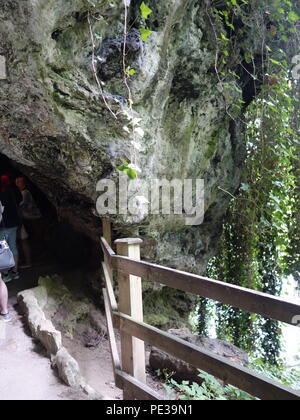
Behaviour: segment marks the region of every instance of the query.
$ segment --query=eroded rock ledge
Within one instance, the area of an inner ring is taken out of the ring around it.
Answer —
[[[7,80],[0,80],[0,152],[11,158],[47,195],[59,211],[78,221],[89,235],[97,238],[99,231],[99,220],[95,217],[96,183],[101,178],[117,176],[115,168],[122,158],[132,159],[133,153],[130,137],[123,130],[124,118],[114,119],[103,103],[98,87],[94,80],[91,65],[92,48],[88,22],[88,2],[84,0],[48,0],[30,1],[7,0],[0,7],[0,54],[6,58]],[[147,42],[140,41],[138,29],[140,25],[139,1],[132,1],[129,11],[130,30],[128,37],[128,65],[136,70],[131,86],[135,110],[141,118],[145,136],[141,141],[138,162],[145,179],[166,177],[170,179],[198,178],[205,179],[206,209],[205,223],[201,226],[185,227],[182,223],[156,216],[139,219],[140,234],[156,240],[155,261],[192,271],[203,272],[208,259],[213,252],[230,196],[219,189],[234,193],[239,184],[244,148],[239,122],[231,119],[225,97],[220,92],[215,68],[216,42],[207,10],[207,2],[192,0],[170,0],[159,2],[148,0],[153,12],[148,23],[153,32]],[[124,27],[124,11],[121,1],[113,4],[105,0],[99,2],[95,18],[91,17],[94,32],[98,34],[96,48],[98,73],[105,83],[104,89],[107,101],[118,112],[127,102],[127,92],[123,80],[120,52]],[[117,217],[114,226],[120,226],[119,235],[129,223]],[[249,45],[260,45],[249,30]],[[235,87],[237,80],[233,77],[230,83]]]

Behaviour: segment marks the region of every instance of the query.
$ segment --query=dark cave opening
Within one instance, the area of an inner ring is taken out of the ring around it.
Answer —
[[[33,266],[49,265],[59,265],[72,268],[83,268],[81,267],[95,268],[96,262],[95,253],[96,246],[95,242],[81,232],[75,230],[73,225],[66,219],[60,217],[54,205],[47,196],[35,183],[28,175],[23,173],[21,166],[4,155],[0,153],[0,175],[9,175],[13,185],[16,190],[15,181],[18,177],[25,177],[27,186],[41,214],[40,219],[30,223],[31,227],[30,232],[28,232],[28,241],[31,249]],[[22,220],[18,232],[18,248],[20,255],[20,264],[24,263],[25,258],[20,235]]]

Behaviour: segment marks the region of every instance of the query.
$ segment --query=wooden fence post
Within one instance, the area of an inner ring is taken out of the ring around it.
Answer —
[[[111,226],[111,222],[105,219],[102,219],[103,235],[102,235],[105,239],[111,248],[112,245],[112,237]]]
[[[103,236],[104,238],[107,242],[110,247],[112,247],[112,231],[111,222],[105,219],[102,219],[102,224]],[[107,270],[110,277],[110,279],[113,285],[113,271],[111,266],[104,254],[104,261],[106,265]]]
[[[128,315],[138,321],[143,321],[142,281],[140,277],[118,273],[119,297],[119,311]],[[145,358],[145,346],[144,342],[121,331],[121,350],[122,370],[131,375],[143,383],[146,383]],[[142,243],[142,239],[120,239],[115,241],[117,248],[117,253],[120,255],[126,256],[133,259],[140,260],[140,244]],[[123,398],[126,400],[134,399],[134,397],[128,390],[124,389]]]

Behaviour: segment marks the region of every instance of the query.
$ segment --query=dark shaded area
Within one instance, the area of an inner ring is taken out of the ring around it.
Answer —
[[[79,233],[72,229],[73,228],[64,221],[60,222],[58,221],[48,233],[47,241],[51,252],[60,263],[72,264],[76,266],[83,266],[88,263],[92,245],[90,238]]]
[[[111,79],[119,74],[122,78],[123,72],[123,59],[124,37],[123,35],[112,38],[108,38],[103,41],[101,45],[96,51],[96,56],[98,61],[97,66],[98,73],[101,80],[106,81]],[[128,32],[128,35],[126,41],[126,62],[128,66],[137,57],[142,47],[141,35],[139,29],[133,29]]]
[[[175,76],[173,80],[170,93],[180,101],[182,101],[187,98],[192,99],[197,99],[201,93],[200,86],[195,86],[191,77],[187,77],[190,75],[185,74],[183,70],[182,73],[179,68],[179,71],[175,72]]]
[[[258,95],[263,84],[263,77],[262,72],[263,62],[265,58],[260,55],[256,55],[253,60],[254,61],[248,62],[244,61],[238,66],[237,73],[239,77],[238,82],[243,92],[243,96],[244,106],[248,107],[257,96]]]
[[[51,38],[57,41],[58,40],[60,36],[63,32],[61,29],[58,29],[56,30],[52,33]]]
[[[44,193],[27,177],[22,172],[17,165],[5,156],[0,153],[0,174],[9,174],[12,181],[19,177],[24,176],[28,180],[27,185],[42,216],[40,219],[24,222],[25,227],[29,236],[28,240],[32,251],[33,265],[40,265],[52,263],[60,264],[74,268],[93,265],[91,259],[94,254],[93,250],[95,243],[87,236],[78,231],[65,219],[60,219],[57,214],[54,204],[50,202]],[[18,243],[22,265],[24,257],[22,253],[22,244],[19,236]]]
[[[240,62],[235,70],[238,77],[237,82],[242,90],[243,94],[244,108],[247,108],[257,96],[260,92],[261,87],[263,83],[263,76],[262,71],[265,58],[262,54],[257,54],[249,63],[245,60]],[[236,45],[243,45],[243,43],[247,37],[245,24],[241,18],[233,14],[232,10],[228,9],[228,2],[224,0],[216,0],[212,2],[212,7],[220,12],[227,11],[229,12],[227,19],[231,24],[232,26],[228,25],[225,17],[221,13],[220,16],[223,21],[226,35],[229,40],[235,39]],[[251,10],[251,4],[246,4],[242,1],[237,1],[237,4],[244,10],[247,15]],[[264,23],[267,31],[273,24],[269,19],[267,12],[266,13]],[[240,56],[244,57],[246,52],[241,49]]]

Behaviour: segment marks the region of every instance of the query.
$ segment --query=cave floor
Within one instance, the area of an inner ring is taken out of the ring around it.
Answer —
[[[51,367],[51,363],[44,348],[38,341],[33,339],[23,317],[18,313],[17,294],[21,291],[32,288],[37,286],[39,277],[57,274],[62,276],[70,288],[71,283],[76,289],[76,279],[80,279],[80,272],[75,273],[68,267],[64,267],[52,261],[48,261],[39,264],[29,270],[23,270],[19,279],[8,284],[9,296],[9,309],[14,321],[8,324],[0,323],[0,400],[88,400],[87,396],[82,392],[74,390],[64,384]],[[80,367],[81,372],[86,379],[90,386],[110,400],[122,400],[122,391],[115,386],[110,354],[109,343],[106,337],[103,337],[99,345],[94,348],[86,348],[75,338],[71,340],[63,334],[63,344],[77,361]],[[147,384],[164,395],[163,387],[159,380],[149,372],[147,376]],[[146,357],[149,358],[149,350]]]
[[[37,286],[38,278],[43,275],[47,275],[58,272],[58,267],[50,263],[46,264],[41,264],[30,270],[21,271],[21,278],[8,284],[9,296],[9,309],[13,319],[11,323],[0,322],[0,400],[87,400],[88,398],[83,392],[74,390],[64,384],[57,375],[55,370],[51,369],[51,363],[42,345],[30,336],[30,332],[24,322],[23,317],[18,313],[17,296],[17,292]]]
[[[57,376],[55,371],[51,368],[50,361],[41,345],[31,338],[21,316],[16,312],[16,296],[11,296],[9,300],[9,307],[13,320],[11,323],[0,322],[0,400],[86,400],[87,396],[82,392],[73,390],[62,383]]]

